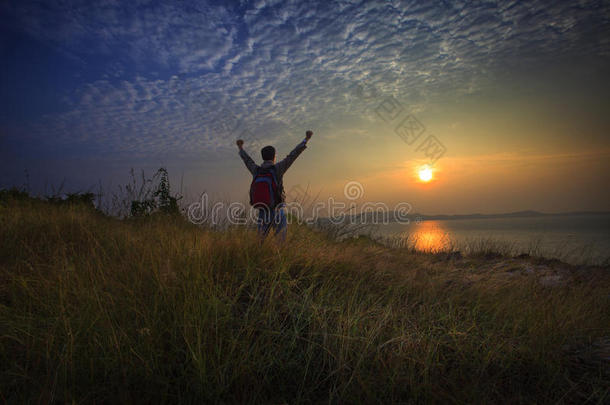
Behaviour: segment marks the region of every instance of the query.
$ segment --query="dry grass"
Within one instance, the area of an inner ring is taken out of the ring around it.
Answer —
[[[610,378],[603,345],[610,334],[610,293],[607,269],[594,271],[596,277],[574,276],[569,283],[550,288],[541,284],[535,275],[514,271],[522,262],[511,262],[499,271],[500,259],[446,257],[384,247],[365,238],[340,242],[304,227],[290,226],[288,240],[280,246],[270,239],[261,247],[250,230],[232,229],[222,232],[198,228],[178,218],[159,216],[141,220],[121,221],[100,215],[83,206],[55,206],[36,201],[0,204],[0,397],[6,402],[107,402],[388,403],[602,403],[608,400]]]

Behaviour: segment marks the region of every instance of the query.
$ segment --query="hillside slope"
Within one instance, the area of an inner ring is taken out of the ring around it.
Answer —
[[[605,402],[609,397],[610,279],[606,268],[581,269],[542,259],[418,254],[402,249],[389,249],[366,239],[335,242],[305,227],[290,226],[287,243],[279,246],[270,239],[261,247],[254,233],[244,228],[221,232],[198,228],[176,217],[159,216],[138,220],[121,221],[98,214],[88,207],[79,204],[58,206],[38,201],[5,201],[0,207],[0,363],[0,397],[7,402],[206,402],[296,403],[305,402],[378,403],[409,402],[508,403]]]

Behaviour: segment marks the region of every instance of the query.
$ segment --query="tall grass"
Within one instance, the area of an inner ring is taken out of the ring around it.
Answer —
[[[8,402],[109,402],[382,403],[555,403],[607,401],[610,381],[607,365],[596,349],[610,331],[609,277],[596,278],[595,283],[583,280],[555,288],[544,288],[531,277],[481,279],[474,283],[466,276],[476,269],[476,261],[461,266],[426,255],[385,247],[365,239],[338,241],[303,226],[291,225],[285,244],[269,239],[261,246],[250,229],[232,228],[222,232],[199,228],[174,216],[159,215],[122,221],[105,216],[82,204],[56,205],[31,200],[17,201],[7,200],[0,207],[0,398]]]

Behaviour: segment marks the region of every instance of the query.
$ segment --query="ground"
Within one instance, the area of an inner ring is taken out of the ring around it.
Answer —
[[[0,203],[0,363],[0,395],[6,402],[98,402],[405,403],[605,403],[609,397],[610,276],[607,268],[569,265],[545,258],[504,256],[488,252],[466,256],[456,253],[428,254],[384,246],[364,237],[340,242],[304,226],[290,225],[288,240],[282,244],[270,239],[261,245],[252,230],[237,228],[220,231],[194,226],[178,216],[160,214],[126,221],[108,217],[81,203],[63,204],[6,199]]]

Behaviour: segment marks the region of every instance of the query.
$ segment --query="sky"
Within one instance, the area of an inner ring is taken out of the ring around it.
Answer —
[[[192,200],[203,191],[216,199],[245,201],[251,177],[238,156],[235,141],[243,137],[246,151],[260,164],[260,147],[271,143],[283,157],[302,140],[307,129],[315,131],[310,144],[284,177],[289,197],[305,190],[318,199],[351,200],[347,187],[356,184],[358,202],[409,203],[416,212],[431,214],[494,213],[532,209],[546,212],[610,210],[610,7],[609,1],[273,1],[51,1],[0,1],[0,187],[27,185],[34,192],[83,191],[103,189],[106,194],[129,181],[130,168],[152,175],[160,166],[168,168],[174,189]],[[424,183],[417,178],[418,169],[426,164],[434,171],[433,181]]]

